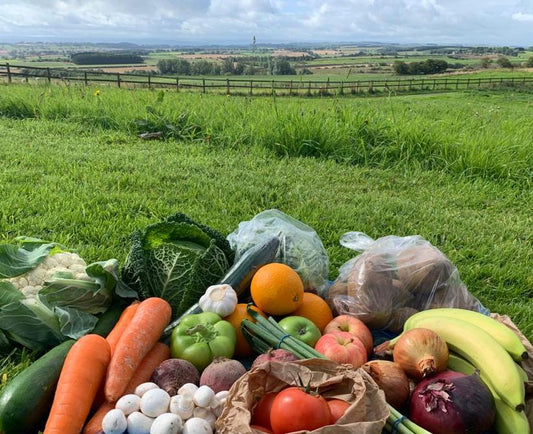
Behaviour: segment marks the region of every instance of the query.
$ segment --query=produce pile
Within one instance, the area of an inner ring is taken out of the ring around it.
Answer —
[[[467,290],[450,260],[420,237],[387,237],[375,241],[359,233],[347,233],[340,243],[362,253],[343,265],[335,282],[328,281],[329,260],[317,233],[310,227],[276,210],[268,210],[243,223],[227,237],[179,212],[132,234],[128,257],[122,267],[115,258],[90,264],[59,243],[24,237],[0,246],[0,351],[5,355],[22,346],[34,352],[35,361],[10,380],[0,394],[0,434],[37,433],[51,434],[272,433],[308,432],[319,433],[529,433],[533,422],[533,348],[508,317],[490,313]]]

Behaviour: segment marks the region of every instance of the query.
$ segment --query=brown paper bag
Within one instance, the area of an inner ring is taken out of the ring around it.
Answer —
[[[525,384],[526,398],[525,404],[526,404],[525,412],[529,423],[531,432],[533,432],[533,346],[529,341],[507,315],[501,315],[493,312],[490,316],[506,325],[517,334],[524,345],[529,355],[529,358],[520,363],[526,372],[528,377],[527,383]]]
[[[325,398],[336,398],[348,401],[351,405],[335,425],[330,425],[311,431],[298,431],[298,433],[329,434],[347,434],[351,433],[368,434],[381,434],[389,413],[384,394],[372,379],[364,370],[341,364],[328,360],[315,358],[288,362],[266,362],[246,373],[231,387],[224,410],[216,423],[216,431],[220,434],[251,434],[260,432],[250,427],[251,413],[254,407],[263,395],[269,392],[276,392],[292,385],[298,385],[298,376],[306,386],[310,382],[311,390],[317,389]]]

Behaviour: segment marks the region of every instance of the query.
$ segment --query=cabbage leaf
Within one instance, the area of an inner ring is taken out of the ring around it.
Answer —
[[[206,289],[220,280],[233,262],[234,254],[224,236],[214,229],[196,222],[181,212],[167,218],[161,222],[149,225],[142,231],[135,231],[131,236],[131,247],[126,260],[122,275],[123,280],[131,287],[137,290],[143,298],[156,296],[164,299],[171,305],[174,319],[180,315],[197,302]]]

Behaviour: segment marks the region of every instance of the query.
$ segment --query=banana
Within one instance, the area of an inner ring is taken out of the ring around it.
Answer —
[[[411,328],[413,324],[422,319],[437,316],[442,316],[464,320],[481,328],[490,334],[500,345],[506,349],[515,361],[521,361],[528,358],[528,352],[516,334],[508,327],[491,317],[475,311],[465,309],[451,308],[437,308],[421,311],[408,318],[406,325]]]
[[[413,328],[426,328],[432,330],[445,340],[450,350],[459,354],[475,366],[504,402],[517,411],[524,410],[525,391],[524,385],[513,360],[504,348],[482,329],[475,325],[460,319],[434,315],[430,317],[416,321],[416,325],[410,324],[405,326]]]
[[[489,388],[494,398],[496,414],[495,425],[498,434],[530,434],[529,423],[525,414],[524,411],[517,412],[501,400],[499,396],[494,390],[490,384],[481,377],[481,378]],[[470,375],[476,371],[476,368],[469,362],[458,355],[450,352],[448,364],[448,369]]]

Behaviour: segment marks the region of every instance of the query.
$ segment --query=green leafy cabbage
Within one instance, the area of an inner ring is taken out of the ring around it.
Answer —
[[[173,318],[177,317],[198,301],[208,286],[215,284],[222,278],[233,262],[234,254],[224,236],[217,231],[205,225],[196,222],[182,213],[177,213],[160,222],[148,226],[142,231],[135,231],[131,236],[131,247],[123,269],[122,278],[129,286],[137,290],[143,298],[155,296],[165,299],[172,306]]]

